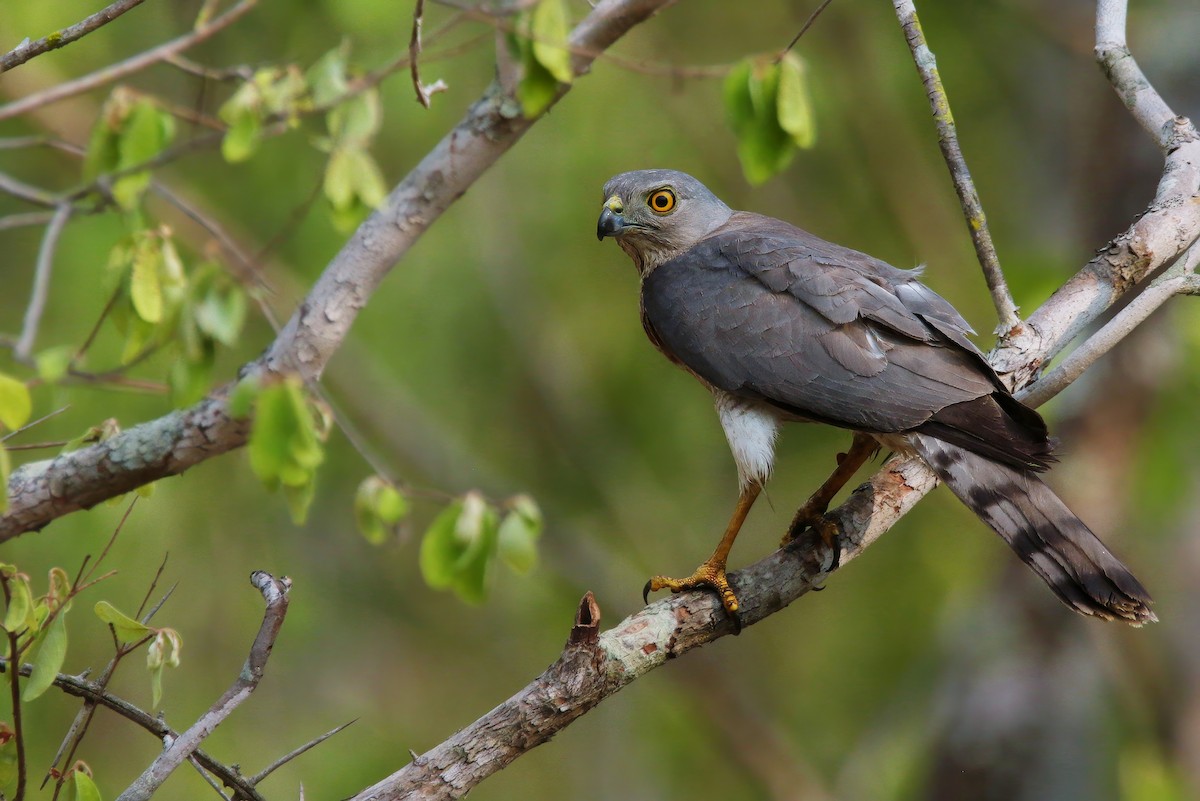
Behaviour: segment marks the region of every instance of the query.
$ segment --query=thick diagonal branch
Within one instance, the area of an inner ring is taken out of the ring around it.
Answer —
[[[27,41],[0,57],[0,74],[39,55],[67,45],[111,22],[133,8],[141,4],[145,0],[118,0],[106,7],[75,24],[35,41]]]
[[[451,204],[471,187],[480,175],[522,137],[535,121],[521,116],[519,103],[493,84],[463,118],[390,194],[384,205],[366,220],[332,261],[262,359],[245,367],[244,371],[279,370],[296,371],[306,379],[316,379],[344,339],[357,315],[386,274]],[[175,475],[207,459],[246,444],[248,424],[229,418],[222,391],[194,406],[132,428],[103,443],[19,468],[9,480],[9,509],[0,519],[0,542],[44,526],[61,515],[83,509],[163,477]],[[575,73],[585,74],[597,54],[673,0],[601,0],[571,33]],[[571,88],[562,84],[559,98]]]

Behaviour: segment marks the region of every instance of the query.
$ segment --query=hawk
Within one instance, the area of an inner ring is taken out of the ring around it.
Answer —
[[[656,169],[622,173],[606,182],[597,238],[613,237],[632,260],[640,276],[642,323],[650,341],[672,362],[688,371],[710,390],[737,467],[740,491],[735,511],[713,555],[687,579],[655,576],[645,590],[713,588],[737,624],[738,601],[726,578],[727,556],[749,511],[771,473],[777,432],[784,422],[820,422],[853,431],[852,445],[828,480],[799,508],[784,542],[812,527],[838,557],[836,525],[825,513],[839,489],[879,447],[921,457],[952,492],[998,534],[1067,606],[1079,613],[1138,625],[1156,620],[1145,588],[1039,477],[1054,459],[1045,423],[1039,414],[1014,398],[967,335],[975,332],[950,304],[918,280],[920,271],[899,269],[774,218],[731,209],[696,179],[679,171]]]

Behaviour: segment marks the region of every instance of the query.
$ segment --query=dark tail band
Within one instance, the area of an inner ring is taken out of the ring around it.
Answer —
[[[1061,600],[1077,612],[1107,619],[1119,619],[1135,625],[1158,621],[1149,607],[1153,600],[1137,579],[1034,473],[1010,467],[928,435],[912,434],[909,441],[951,491],[1007,542],[1020,558],[1035,571]]]

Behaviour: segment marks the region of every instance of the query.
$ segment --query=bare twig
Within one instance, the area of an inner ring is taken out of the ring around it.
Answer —
[[[68,410],[71,406],[68,404],[42,416],[7,434],[0,438],[0,442],[5,442],[10,438],[18,435],[33,428],[42,423]]]
[[[80,676],[59,674],[52,683],[66,694],[80,698],[111,710],[151,733],[159,739],[176,737],[175,731],[157,718],[134,705],[108,692],[96,682],[91,682]],[[264,801],[261,795],[250,786],[237,770],[219,762],[203,751],[197,750],[194,755],[199,763],[208,771],[215,775],[227,786],[236,789],[239,798],[249,801]],[[0,657],[0,672],[7,672],[12,664],[7,657]],[[33,668],[31,664],[22,664],[19,669],[20,676],[29,676]]]
[[[811,27],[819,16],[833,0],[823,0],[810,14],[801,27],[799,31],[782,51],[780,51],[776,59],[776,62],[782,61],[787,54],[793,49],[800,39]]]
[[[1036,407],[1046,402],[1072,383],[1090,366],[1122,340],[1174,295],[1188,293],[1198,279],[1195,271],[1200,259],[1200,243],[1195,243],[1175,264],[1152,281],[1150,285],[1094,334],[1079,346],[1054,369],[1017,395],[1026,404]]]
[[[893,4],[929,99],[935,121],[940,149],[948,167],[965,217],[973,244],[998,315],[997,333],[1003,336],[1020,324],[1016,306],[1008,288],[990,234],[985,214],[960,147],[948,99],[937,69],[936,60],[925,39],[913,0],[893,0]]]
[[[14,356],[22,362],[31,358],[41,318],[47,301],[50,276],[58,242],[72,212],[72,206],[68,203],[61,203],[56,207],[52,218],[46,229],[38,254],[30,300],[26,310],[21,334],[14,347]]]
[[[56,209],[62,202],[49,192],[25,183],[6,174],[0,173],[0,190],[17,198],[33,204],[49,208]]]
[[[175,769],[192,754],[204,739],[255,690],[264,672],[266,663],[285,618],[291,581],[286,577],[278,579],[263,571],[256,571],[251,576],[251,583],[260,591],[267,605],[263,620],[244,667],[232,685],[210,709],[186,731],[168,741],[165,749],[140,776],[118,797],[118,801],[145,801],[151,797]]]
[[[250,785],[256,786],[276,770],[316,746],[347,728],[356,721],[352,720],[346,723],[342,724],[304,744],[276,760],[255,775],[246,779]]]
[[[186,50],[216,34],[247,13],[257,4],[258,0],[241,0],[222,15],[186,34],[145,52],[80,78],[63,83],[0,107],[0,120],[15,117],[37,108],[63,100],[117,80]]]
[[[1161,149],[1166,149],[1172,132],[1170,126],[1176,115],[1144,75],[1128,47],[1126,37],[1127,0],[1097,0],[1095,57],[1119,96],[1136,121],[1148,132]]]
[[[422,48],[421,36],[423,21],[424,0],[416,0],[414,7],[412,30],[409,48],[409,63],[412,80],[418,102],[425,108],[429,109],[431,96],[448,88],[441,79],[430,85],[425,85],[422,81],[419,68],[419,58]]]
[[[48,224],[53,218],[55,212],[29,212],[10,215],[0,218],[0,231],[21,227],[25,227]]]
[[[20,683],[17,675],[12,675],[9,680],[13,732],[16,744],[17,782],[14,792],[14,801],[23,801],[27,777],[26,772],[25,733],[23,728],[20,691]],[[10,659],[13,663],[19,662],[21,653],[18,641],[23,631],[6,631],[5,635],[9,645]],[[4,595],[6,610],[12,602],[11,590],[7,578],[0,574],[0,586]]]
[[[75,24],[33,42],[27,40],[17,47],[0,57],[0,74],[41,54],[64,46],[77,40],[112,21],[131,9],[141,4],[145,0],[118,0],[110,5]]]

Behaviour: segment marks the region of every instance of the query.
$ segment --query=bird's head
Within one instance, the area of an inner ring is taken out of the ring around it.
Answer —
[[[597,227],[598,239],[613,236],[633,260],[643,275],[664,262],[686,251],[728,220],[733,211],[693,176],[674,170],[653,169],[628,172],[612,177],[603,188],[604,201]]]

